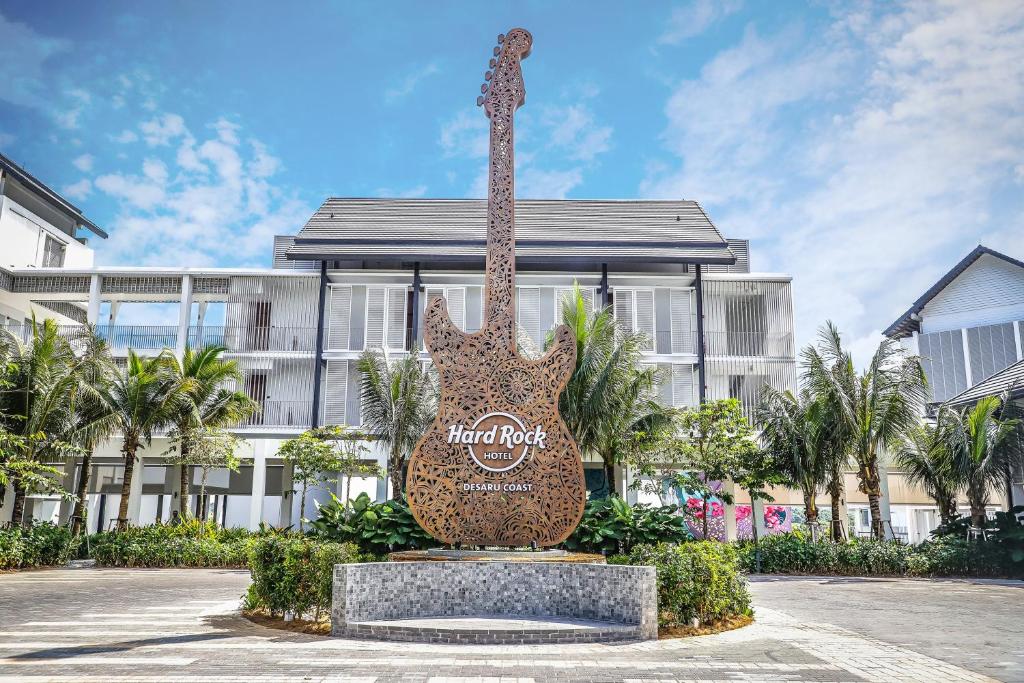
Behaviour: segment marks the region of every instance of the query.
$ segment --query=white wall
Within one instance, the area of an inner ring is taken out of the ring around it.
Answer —
[[[922,310],[921,332],[926,333],[973,327],[1024,319],[1024,269],[985,253],[933,298]]]
[[[65,245],[65,267],[74,268],[92,267],[94,260],[94,251],[55,227],[8,197],[0,197],[0,240],[3,244],[3,250],[0,256],[0,267],[41,267],[43,262],[45,235],[49,235]]]

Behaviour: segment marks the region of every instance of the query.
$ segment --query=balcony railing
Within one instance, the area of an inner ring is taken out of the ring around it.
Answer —
[[[755,357],[792,358],[795,354],[793,334],[772,334],[757,332],[705,331],[706,351],[707,355]]]
[[[286,427],[307,428],[311,425],[312,411],[312,401],[280,401],[266,400],[261,403],[261,410],[237,425],[241,428],[248,427]]]
[[[316,327],[272,327],[218,326],[192,326],[189,330],[189,346],[198,347],[214,344],[223,346],[232,352],[277,351],[311,353],[315,351]]]

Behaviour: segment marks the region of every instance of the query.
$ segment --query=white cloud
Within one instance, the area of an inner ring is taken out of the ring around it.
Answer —
[[[420,184],[412,187],[401,190],[397,190],[386,187],[377,188],[374,192],[375,196],[389,198],[418,198],[426,196],[428,188],[425,184]]]
[[[193,126],[191,130],[204,130],[208,133],[196,140],[182,117],[167,112],[146,123],[142,135],[152,137],[153,156],[145,158],[137,174],[107,174],[96,179],[95,187],[119,202],[118,217],[109,225],[111,236],[100,248],[99,257],[102,262],[140,265],[240,265],[268,261],[273,234],[297,232],[313,209],[293,196],[287,195],[271,182],[282,165],[258,139],[244,142],[240,125],[220,119],[207,126]]]
[[[436,63],[429,63],[421,67],[415,69],[408,74],[395,86],[385,90],[384,96],[385,102],[390,104],[402,99],[411,94],[422,81],[440,72],[439,68]]]
[[[516,191],[517,197],[524,198],[565,199],[570,191],[582,182],[582,169],[574,168],[566,170],[544,170],[533,167],[527,167],[517,175]]]
[[[478,108],[471,110],[461,110],[453,119],[442,125],[439,143],[446,156],[464,156],[472,158],[478,158],[487,157],[489,145],[489,125],[488,120]]]
[[[594,115],[586,105],[575,104],[563,107],[551,107],[546,110],[543,117],[544,123],[551,127],[550,140],[552,145],[566,149],[570,160],[590,161],[610,148],[611,127],[597,124]]]
[[[70,103],[63,106],[67,107],[60,111],[56,111],[54,115],[56,122],[61,128],[70,129],[76,129],[80,126],[79,118],[85,109],[91,102],[91,95],[86,91],[79,88],[68,90],[67,95]]]
[[[90,154],[84,154],[74,159],[73,164],[77,169],[83,172],[88,172],[92,170],[94,163],[94,157]]]
[[[188,134],[183,118],[179,114],[167,113],[139,125],[145,143],[150,146],[164,146],[169,144],[177,138]]]
[[[1024,154],[1024,6],[1017,3],[919,3],[871,14],[858,10],[838,11],[829,30],[810,36],[788,32],[765,38],[750,28],[738,45],[715,56],[695,79],[679,83],[667,105],[666,147],[679,159],[666,171],[655,166],[641,190],[648,196],[700,198],[727,235],[755,238],[759,263],[793,273],[799,344],[810,342],[816,327],[830,317],[846,332],[862,363],[881,330],[986,234],[1023,233],[1024,219],[1005,204],[1016,168]]]
[[[112,136],[112,139],[116,142],[123,144],[127,144],[135,142],[139,139],[138,135],[133,131],[126,129],[116,136]]]
[[[3,147],[11,145],[15,142],[16,138],[13,134],[11,134],[4,132],[0,132],[0,147]]]
[[[742,2],[738,0],[693,0],[692,2],[673,8],[664,32],[658,39],[659,44],[678,44],[689,38],[699,35],[709,28],[712,24],[738,11],[742,6]]]
[[[92,182],[87,178],[83,178],[75,183],[65,186],[62,190],[63,195],[79,200],[87,198],[92,192]]]
[[[43,36],[24,24],[10,21],[0,13],[0,83],[4,84],[0,91],[0,99],[17,105],[45,109],[50,105],[50,98],[45,85],[44,65],[51,57],[68,51],[72,45],[69,41]]]

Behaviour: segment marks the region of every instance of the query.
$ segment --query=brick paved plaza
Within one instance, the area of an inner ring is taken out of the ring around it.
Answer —
[[[1024,613],[1024,583],[793,578],[753,581],[758,618],[754,626],[713,636],[625,645],[536,645],[512,647],[400,644],[321,638],[262,628],[241,618],[235,610],[249,578],[243,570],[41,570],[0,576],[0,681],[175,681],[185,679],[211,681],[293,680],[336,681],[667,681],[690,680],[755,681],[1024,681],[1024,644],[1019,635]]]

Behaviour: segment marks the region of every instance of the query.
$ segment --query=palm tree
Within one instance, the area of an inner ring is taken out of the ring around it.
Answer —
[[[830,321],[819,332],[818,347],[809,347],[802,352],[805,369],[804,380],[814,396],[826,402],[829,411],[833,412],[850,440],[850,454],[858,469],[859,489],[868,497],[871,514],[872,534],[879,539],[885,538],[880,509],[881,488],[878,461],[881,450],[896,450],[908,434],[917,427],[925,400],[925,378],[918,359],[907,355],[895,341],[888,339],[882,341],[864,372],[858,376],[855,370],[851,354],[842,347],[841,335]]]
[[[656,398],[658,377],[656,368],[642,365],[645,340],[643,333],[630,332],[617,323],[609,307],[592,314],[580,289],[576,285],[573,296],[562,303],[562,321],[574,331],[577,345],[576,366],[573,374],[562,393],[559,402],[559,412],[573,435],[582,454],[596,454],[602,458],[609,495],[615,492],[614,467],[624,450],[638,432],[652,433],[672,422],[674,411],[660,404]]]
[[[113,379],[109,386],[100,390],[100,396],[111,412],[111,419],[123,436],[121,452],[124,458],[124,475],[119,508],[119,525],[126,524],[133,472],[139,447],[151,444],[154,432],[171,425],[188,399],[176,377],[168,372],[166,354],[151,358],[142,358],[129,349],[127,367]]]
[[[362,375],[360,388],[363,428],[370,437],[378,439],[388,450],[388,474],[391,481],[394,497],[405,493],[406,466],[419,437],[427,430],[437,414],[438,388],[433,372],[422,365],[416,351],[390,361],[380,349],[369,349],[361,355],[357,367]]]
[[[817,399],[806,389],[796,396],[790,391],[779,391],[766,385],[756,412],[756,423],[760,430],[763,447],[773,459],[779,472],[785,474],[802,492],[807,524],[811,526],[817,523],[818,515],[816,496],[831,473],[830,468],[832,464],[827,456],[830,435],[829,407],[825,402]]]
[[[0,334],[0,359],[5,377],[0,389],[0,412],[5,430],[16,438],[10,442],[18,444],[17,451],[0,457],[16,459],[26,464],[41,463],[41,459],[53,460],[73,449],[64,439],[73,420],[77,383],[74,372],[75,356],[71,346],[60,334],[59,327],[50,318],[38,324],[33,315],[31,340],[25,344],[7,330]],[[45,477],[15,477],[12,482],[14,493],[12,522],[19,525],[24,522],[25,497],[36,490],[59,490]]]
[[[258,404],[243,392],[227,388],[227,384],[239,381],[241,377],[235,361],[220,358],[226,348],[221,346],[210,345],[198,350],[186,347],[180,362],[175,356],[168,354],[162,356],[168,371],[186,400],[180,401],[173,420],[176,445],[182,465],[179,483],[180,514],[187,517],[189,477],[188,453],[191,446],[191,435],[200,434],[210,429],[220,429],[232,426],[252,415],[259,408]],[[201,496],[200,519],[206,519],[206,497]]]
[[[948,447],[951,452],[954,472],[958,480],[964,487],[971,510],[972,525],[980,527],[984,524],[989,491],[994,488],[1005,488],[1009,483],[1010,473],[1024,462],[1024,439],[1021,435],[1022,423],[1017,417],[999,415],[1004,400],[994,396],[981,398],[974,407],[952,413],[952,425],[948,437]]]
[[[909,433],[904,443],[895,453],[895,461],[904,472],[909,482],[920,487],[936,502],[942,524],[947,524],[957,518],[957,493],[959,485],[950,447],[952,416],[948,409],[939,409],[934,424],[924,423]]]
[[[75,505],[72,515],[71,534],[76,535],[86,526],[87,498],[92,468],[92,456],[97,446],[111,436],[116,426],[110,409],[103,399],[102,392],[118,373],[105,340],[99,336],[91,326],[86,326],[75,336],[74,343],[78,348],[75,375],[78,381],[77,387],[78,399],[75,406],[73,421],[70,431],[71,438],[82,451],[82,468],[77,484]],[[74,458],[69,465],[74,468]]]

